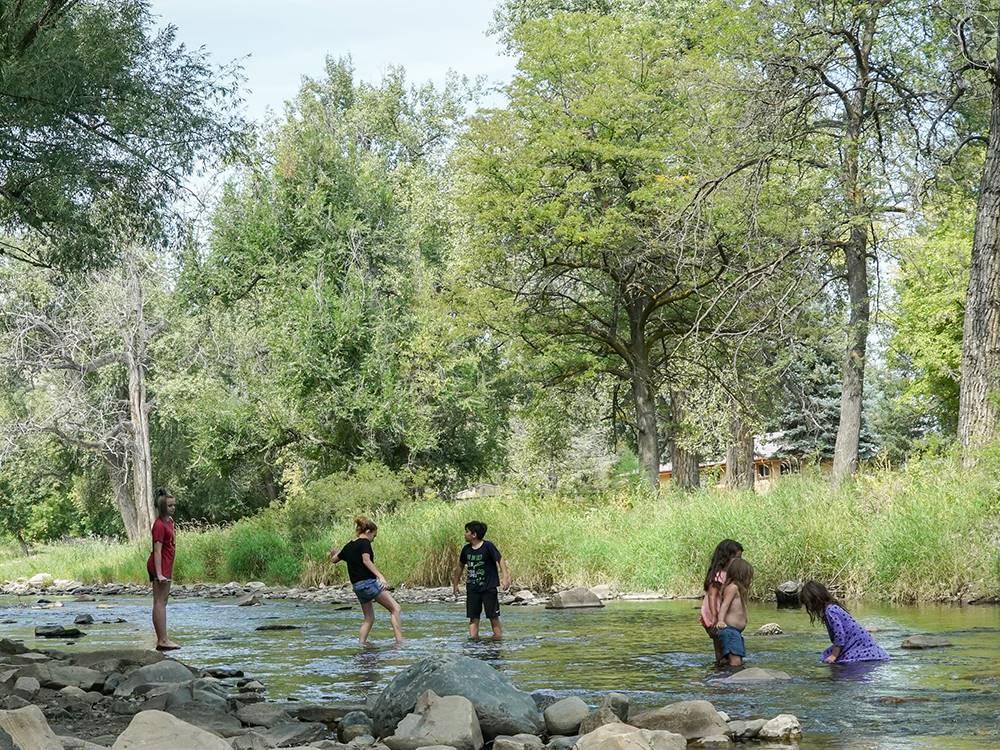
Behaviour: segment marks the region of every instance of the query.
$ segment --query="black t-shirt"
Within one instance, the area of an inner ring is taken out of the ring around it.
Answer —
[[[364,564],[362,557],[363,553],[368,553],[372,561],[374,561],[374,552],[370,541],[366,538],[357,538],[346,544],[339,553],[339,558],[346,562],[351,584],[366,580],[377,578]]]
[[[460,555],[460,564],[467,566],[467,591],[480,592],[498,588],[500,584],[498,564],[502,557],[500,551],[489,541],[484,540],[482,544],[478,549],[474,549],[471,544],[466,544],[463,548]]]

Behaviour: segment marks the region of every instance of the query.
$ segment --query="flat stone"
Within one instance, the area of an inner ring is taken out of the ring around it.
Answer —
[[[289,624],[265,624],[255,628],[256,631],[284,631],[297,630],[301,629],[301,626]]]
[[[901,647],[905,649],[925,649],[950,647],[955,644],[943,637],[927,635],[914,635],[903,640]]]
[[[189,724],[167,713],[159,711],[142,711],[135,716],[129,725],[112,746],[113,750],[231,750],[230,744],[216,735]]]
[[[23,666],[20,671],[21,675],[36,678],[43,687],[58,690],[68,686],[73,686],[86,691],[98,689],[104,685],[105,677],[103,673],[86,667],[69,665],[50,662]]]
[[[540,738],[536,736],[528,734],[520,734],[512,736],[498,736],[494,741],[492,748],[495,750],[543,750],[544,744]]]
[[[236,715],[239,720],[247,725],[267,728],[279,724],[292,722],[292,717],[279,705],[267,703],[253,703],[239,707]]]
[[[55,733],[51,730],[45,717],[37,706],[29,705],[15,710],[0,710],[0,728],[8,737],[12,741],[13,747],[22,750],[62,750],[62,744]]]
[[[243,733],[244,729],[239,719],[226,711],[197,702],[190,702],[167,709],[167,713],[187,723],[202,729],[220,737],[232,737]]]
[[[192,670],[179,662],[168,659],[158,663],[137,668],[127,675],[126,679],[117,686],[114,692],[116,697],[126,697],[132,694],[139,686],[167,683],[180,683],[189,682],[193,676]]]
[[[686,750],[687,743],[683,736],[662,730],[648,730],[620,723],[603,725],[589,734],[580,736],[575,747],[579,750]]]
[[[676,702],[660,708],[645,711],[629,719],[630,723],[639,728],[663,730],[679,734],[689,740],[699,739],[703,737],[716,736],[725,734],[728,728],[710,702],[702,700]]]
[[[57,625],[49,625],[45,626],[36,626],[34,632],[36,638],[78,638],[83,637],[87,634],[77,628],[68,628]]]
[[[552,735],[575,735],[578,731],[582,722],[586,719],[591,710],[582,699],[576,696],[572,696],[556,702],[544,710],[543,715],[548,733]]]
[[[90,625],[94,624],[94,619],[92,615],[88,614],[77,615],[74,619],[74,624],[79,625]]]
[[[314,740],[324,739],[328,732],[326,725],[319,723],[308,723],[296,721],[273,726],[260,733],[266,740],[272,743],[272,747],[291,747],[310,744]]]
[[[732,684],[755,683],[781,681],[792,679],[790,675],[782,671],[766,669],[755,667],[750,667],[741,670],[726,678],[719,681],[720,683]]]

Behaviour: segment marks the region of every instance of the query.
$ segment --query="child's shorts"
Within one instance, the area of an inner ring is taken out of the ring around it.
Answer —
[[[735,655],[741,657],[746,657],[745,644],[742,633],[738,630],[732,627],[727,627],[717,631],[717,636],[723,656]]]
[[[500,614],[498,592],[496,587],[485,591],[477,591],[467,590],[467,618],[471,620],[477,620],[481,618],[481,612],[485,611],[487,619],[493,619],[498,618]]]
[[[384,589],[382,585],[375,579],[369,579],[352,584],[352,588],[360,603],[367,603],[375,600]]]

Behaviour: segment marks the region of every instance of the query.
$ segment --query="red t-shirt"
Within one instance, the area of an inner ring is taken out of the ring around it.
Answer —
[[[162,546],[161,561],[161,570],[163,577],[172,578],[172,568],[175,556],[175,532],[172,518],[168,518],[165,523],[161,518],[157,518],[153,524],[151,533],[153,543],[160,542]],[[155,575],[155,565],[153,552],[151,552],[147,565],[147,570],[150,575]]]

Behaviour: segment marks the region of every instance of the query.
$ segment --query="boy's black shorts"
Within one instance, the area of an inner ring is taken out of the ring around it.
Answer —
[[[473,620],[481,619],[481,612],[485,611],[485,615],[487,619],[491,619],[498,618],[500,614],[498,592],[496,587],[485,591],[475,591],[467,590],[467,596],[466,605],[468,619]]]

